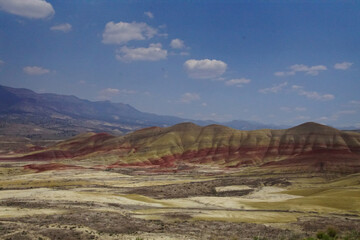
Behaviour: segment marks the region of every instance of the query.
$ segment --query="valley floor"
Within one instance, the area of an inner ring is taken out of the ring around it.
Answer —
[[[332,227],[344,234],[360,229],[360,174],[343,176],[312,174],[280,174],[259,172],[255,169],[247,169],[227,171],[215,168],[194,168],[186,171],[168,172],[137,168],[105,169],[89,167],[84,160],[77,169],[61,169],[38,172],[23,167],[31,163],[17,162],[0,162],[0,239],[69,239],[232,239],[290,239],[302,239]]]

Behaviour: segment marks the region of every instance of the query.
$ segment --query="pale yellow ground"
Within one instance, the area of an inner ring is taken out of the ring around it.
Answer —
[[[222,192],[235,191],[248,190],[253,189],[248,186],[244,185],[232,185],[230,186],[225,186],[217,187],[215,188],[216,192]]]
[[[136,217],[147,219],[169,219],[168,213],[189,215],[190,220],[197,220],[266,223],[280,223],[295,222],[300,216],[307,216],[315,211],[328,214],[335,213],[356,214],[360,213],[360,174],[349,176],[329,182],[318,178],[312,179],[297,180],[290,186],[286,188],[275,186],[262,186],[245,196],[224,197],[218,196],[200,196],[169,199],[158,199],[136,194],[126,194],[124,190],[137,187],[156,186],[213,180],[215,177],[197,177],[172,174],[160,175],[141,175],[131,176],[114,172],[85,169],[81,170],[51,171],[39,173],[25,171],[20,175],[18,170],[14,175],[5,174],[0,176],[0,201],[19,201],[41,203],[50,203],[55,206],[59,203],[96,203],[97,205],[94,211],[106,211],[132,215]],[[38,214],[42,215],[60,213],[58,209],[34,209],[1,207],[0,218],[13,218],[30,215]],[[248,185],[229,185],[215,188],[217,192],[237,191],[251,189]],[[121,210],[113,209],[109,204],[116,204],[125,207]],[[298,213],[288,212],[294,210]]]
[[[255,191],[246,196],[239,198],[242,200],[248,201],[248,200],[252,201],[271,202],[277,202],[289,200],[289,199],[300,198],[300,196],[299,196],[283,193],[281,193],[287,189],[273,186],[265,186],[255,190]]]
[[[48,188],[36,188],[38,189],[15,190],[5,190],[1,191],[0,200],[13,199],[25,201],[31,201],[36,202],[45,200],[51,202],[58,201],[65,202],[63,201],[76,202],[84,202],[107,203],[112,203],[126,205],[144,206],[151,207],[163,207],[163,204],[159,203],[155,200],[151,202],[140,201],[132,199],[123,195],[117,195],[104,193],[88,192],[79,192],[72,190],[55,190]]]
[[[26,208],[8,207],[4,207],[0,206],[0,218],[15,218],[28,216],[35,215],[48,215],[64,213],[65,211],[60,210],[48,209],[36,209]]]

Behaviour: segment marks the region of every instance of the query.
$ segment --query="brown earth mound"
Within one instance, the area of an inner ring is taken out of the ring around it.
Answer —
[[[83,168],[79,166],[60,164],[62,163],[51,163],[47,164],[32,164],[26,165],[25,164],[24,169],[36,170],[34,171],[40,172],[54,170],[62,170],[75,169],[79,169]]]

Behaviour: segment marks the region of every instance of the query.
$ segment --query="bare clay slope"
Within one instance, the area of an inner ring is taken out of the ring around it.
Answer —
[[[259,166],[271,169],[285,169],[307,171],[329,171],[356,172],[360,171],[360,133],[342,131],[326,126],[315,123],[305,123],[293,128],[282,130],[269,130],[241,131],[218,125],[212,125],[201,127],[191,123],[183,123],[166,128],[160,128],[156,127],[139,130],[121,137],[116,137],[106,134],[85,134],[60,143],[48,149],[36,152],[23,156],[24,159],[31,160],[41,159],[46,160],[66,158],[82,159],[91,158],[105,159],[110,158],[115,160],[111,167],[118,167],[126,165],[155,165],[165,167],[173,167],[180,163],[216,164],[226,167]]]

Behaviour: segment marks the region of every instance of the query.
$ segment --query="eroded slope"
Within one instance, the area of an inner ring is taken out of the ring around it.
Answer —
[[[99,134],[87,133],[57,144],[47,149],[20,156],[21,159],[28,160],[89,159],[107,161],[110,167],[133,166],[142,166],[146,165],[166,167],[174,167],[182,163],[205,164],[214,164],[226,167],[261,166],[275,170],[279,168],[306,171],[329,171],[356,172],[360,171],[360,133],[342,131],[326,126],[315,123],[306,123],[293,128],[282,130],[272,130],[268,129],[251,131],[241,131],[218,125],[212,125],[201,127],[191,123],[183,123],[166,128],[155,127],[139,130],[121,137],[115,137],[105,133]]]

